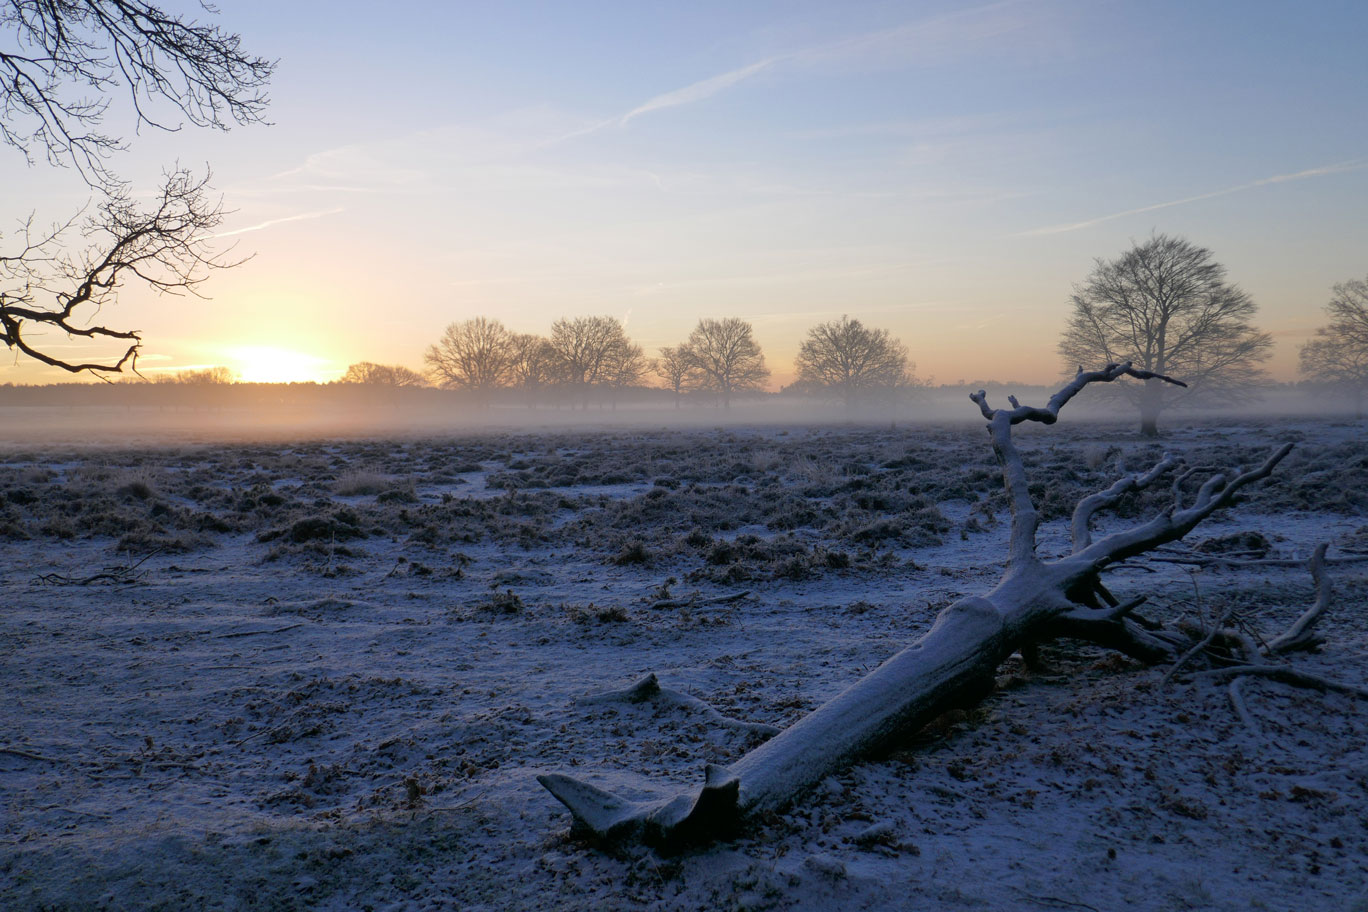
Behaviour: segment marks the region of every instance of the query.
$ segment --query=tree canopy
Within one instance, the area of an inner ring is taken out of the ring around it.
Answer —
[[[449,324],[438,342],[427,349],[424,360],[434,381],[441,387],[467,390],[482,398],[506,383],[512,371],[514,359],[513,336],[499,320],[482,317],[476,317],[462,322]]]
[[[385,365],[364,361],[351,364],[338,382],[346,383],[399,388],[427,386],[427,381],[422,374],[402,365]]]
[[[701,387],[719,395],[724,405],[729,407],[732,398],[739,392],[761,389],[770,376],[760,347],[753,337],[751,323],[733,317],[720,320],[702,319],[691,334],[686,345],[701,377]]]
[[[1271,336],[1256,330],[1250,322],[1258,308],[1247,293],[1226,281],[1226,268],[1214,260],[1211,251],[1178,237],[1158,234],[1111,260],[1096,259],[1094,270],[1071,296],[1072,309],[1059,349],[1070,375],[1079,369],[1129,361],[1142,370],[1179,379],[1188,384],[1185,389],[1150,378],[1139,388],[1128,385],[1122,389],[1140,406],[1142,434],[1155,435],[1160,411],[1175,405],[1245,401],[1257,395],[1266,378],[1261,366],[1272,350]]]
[[[848,408],[853,407],[862,399],[891,392],[911,382],[907,348],[886,330],[866,328],[858,319],[842,316],[840,320],[826,322],[812,328],[800,346],[796,361],[798,380],[811,389],[827,391],[841,397]]]
[[[1368,390],[1368,279],[1347,281],[1334,286],[1332,297],[1325,309],[1331,322],[1317,330],[1316,337],[1303,346],[1300,352],[1300,370],[1308,379],[1337,387],[1351,394],[1361,416],[1364,393]]]

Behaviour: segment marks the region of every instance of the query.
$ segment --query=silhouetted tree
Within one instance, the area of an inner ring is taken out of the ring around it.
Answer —
[[[693,354],[686,344],[672,347],[661,347],[659,357],[651,361],[651,369],[666,385],[674,394],[675,407],[679,409],[682,393],[698,383],[700,372]]]
[[[156,377],[154,382],[160,384],[167,384],[201,386],[215,386],[230,385],[237,382],[237,375],[230,369],[224,366],[216,366],[200,369],[191,369],[161,374]]]
[[[702,387],[719,394],[725,407],[729,407],[732,397],[739,392],[761,389],[770,374],[759,345],[753,338],[751,324],[737,318],[726,318],[721,320],[702,319],[690,335],[687,346],[703,378]]]
[[[620,320],[607,316],[568,318],[559,319],[553,323],[549,344],[554,355],[557,375],[580,398],[587,409],[590,389],[605,379],[605,372],[615,352],[630,344]]]
[[[813,389],[825,390],[840,396],[849,410],[862,399],[877,394],[888,394],[912,382],[906,347],[886,330],[866,328],[860,321],[843,316],[840,320],[823,323],[812,328],[801,345],[796,360],[798,380]]]
[[[427,380],[423,375],[407,367],[399,365],[383,365],[364,361],[351,364],[338,382],[344,383],[401,388],[427,386]]]
[[[1142,435],[1157,436],[1157,419],[1163,409],[1179,404],[1243,401],[1255,397],[1266,376],[1259,366],[1271,354],[1271,336],[1257,331],[1249,322],[1258,308],[1246,292],[1225,282],[1226,268],[1213,261],[1211,251],[1179,238],[1159,234],[1110,261],[1098,259],[1091,275],[1073,290],[1071,314],[1059,348],[1071,375],[1078,366],[1132,362],[1136,368],[1159,375],[1176,375],[1188,383],[1181,389],[1155,378],[1146,379],[1138,390],[1128,384],[1122,390],[1139,405]]]
[[[0,9],[0,140],[19,151],[30,163],[42,157],[52,164],[74,166],[86,182],[105,196],[84,222],[80,214],[50,230],[39,229],[31,216],[0,251],[0,343],[44,363],[70,371],[117,372],[137,359],[140,333],[84,324],[83,315],[113,302],[122,283],[138,280],[161,292],[192,292],[211,268],[232,265],[209,252],[203,242],[220,222],[221,208],[207,197],[206,182],[179,168],[169,172],[153,205],[140,207],[106,163],[121,141],[99,130],[116,86],[124,85],[131,99],[137,126],[164,127],[156,112],[157,102],[168,103],[193,124],[218,128],[261,120],[267,100],[264,92],[274,64],[241,52],[239,36],[139,0],[9,0]],[[24,334],[31,327],[55,329],[68,336],[119,343],[115,353],[88,361],[59,358]],[[80,232],[79,250],[68,249],[69,238]]]
[[[612,407],[616,408],[617,398],[621,391],[638,382],[648,369],[648,362],[640,345],[632,342],[625,337],[609,349],[602,373],[603,386],[609,390]]]
[[[514,334],[512,340],[511,385],[525,393],[527,407],[533,408],[541,392],[555,381],[555,354],[546,338],[531,334]]]
[[[506,384],[510,376],[514,357],[513,336],[499,320],[477,317],[463,322],[450,324],[437,344],[430,346],[424,356],[431,376],[438,385],[446,388],[466,390],[474,394],[481,403],[487,404],[489,393]]]
[[[221,206],[206,193],[207,178],[200,179],[183,170],[173,172],[151,206],[139,206],[125,190],[116,188],[78,228],[83,245],[73,250],[66,245],[76,230],[74,221],[39,234],[28,221],[10,252],[0,255],[0,342],[40,362],[75,373],[83,371],[115,373],[134,363],[141,344],[140,332],[85,323],[85,311],[97,312],[115,301],[124,282],[137,281],[161,293],[193,293],[212,269],[235,265],[206,249],[204,239],[221,221]],[[34,326],[89,340],[117,342],[118,351],[86,361],[67,359],[35,345],[24,332]]]
[[[1329,324],[1317,330],[1316,337],[1300,349],[1300,370],[1308,379],[1338,387],[1353,396],[1357,417],[1363,417],[1364,394],[1368,387],[1368,279],[1347,281],[1334,286],[1332,298],[1325,308],[1331,319]]]

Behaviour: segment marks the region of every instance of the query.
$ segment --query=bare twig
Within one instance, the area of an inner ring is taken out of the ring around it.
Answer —
[[[1192,658],[1206,650],[1234,614],[1234,608],[1226,610],[1218,621],[1210,627],[1203,638],[1195,644],[1178,659],[1167,671],[1161,680],[1159,685],[1161,689],[1167,685],[1178,671],[1182,669]]]
[[[1282,665],[1241,665],[1197,672],[1195,676],[1220,680],[1242,676],[1254,676],[1270,678],[1289,685],[1310,689],[1339,692],[1368,699],[1368,688],[1361,685],[1346,683],[1296,670]]]
[[[15,756],[40,762],[45,762],[53,764],[59,764],[63,761],[53,758],[16,748],[0,746],[0,754]]]
[[[246,637],[260,635],[279,634],[305,625],[301,622],[278,628],[260,630],[236,631],[216,635],[216,637],[221,639]]]
[[[1228,690],[1228,695],[1235,713],[1248,730],[1256,734],[1260,732],[1259,727],[1248,710],[1242,691],[1246,677],[1240,676],[1231,681]]]
[[[693,608],[714,605],[732,603],[743,599],[750,595],[750,590],[745,590],[740,592],[727,595],[701,599],[694,597],[682,599],[665,599],[652,603],[651,608],[661,609],[687,607]]]
[[[150,558],[161,552],[165,548],[157,548],[130,566],[121,565],[104,568],[102,572],[87,577],[79,578],[53,573],[44,574],[35,578],[35,582],[44,584],[85,586],[96,582],[107,581],[120,584],[131,584],[146,574],[135,572]]]

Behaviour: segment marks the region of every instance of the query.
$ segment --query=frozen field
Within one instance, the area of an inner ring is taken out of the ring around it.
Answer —
[[[569,836],[569,816],[534,776],[567,771],[636,798],[700,783],[704,763],[733,760],[764,736],[752,723],[786,726],[915,639],[951,599],[990,588],[1003,567],[1006,507],[986,435],[969,425],[922,429],[790,428],[484,434],[459,438],[165,446],[0,445],[0,907],[8,909],[497,909],[1368,910],[1368,702],[1250,679],[1245,691],[1257,732],[1236,719],[1223,684],[1181,679],[1160,690],[1162,673],[1101,650],[1062,643],[1046,651],[1052,673],[1028,673],[1013,659],[984,703],[943,719],[885,758],[854,767],[733,842],[669,858],[639,847],[590,846]],[[1271,478],[1174,548],[1111,574],[1118,596],[1151,595],[1145,612],[1172,625],[1230,609],[1253,631],[1277,632],[1313,600],[1304,566],[1197,567],[1186,556],[1253,547],[1256,556],[1304,558],[1324,540],[1334,561],[1368,553],[1368,437],[1361,422],[1279,422],[1177,427],[1161,444],[1199,466],[1251,464],[1282,440],[1298,446]],[[1068,511],[1079,497],[1158,460],[1162,448],[1123,427],[1065,421],[1059,427],[1018,429],[1046,519],[1041,550],[1064,549]],[[1294,659],[1302,668],[1361,685],[1368,679],[1368,562],[1332,565],[1335,596],[1321,653]],[[584,697],[632,684],[646,673],[713,706],[585,702]],[[1126,503],[1113,525],[1160,508],[1164,490]]]

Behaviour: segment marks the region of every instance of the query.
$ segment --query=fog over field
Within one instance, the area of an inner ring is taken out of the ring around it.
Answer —
[[[44,442],[139,442],[162,443],[268,440],[339,436],[411,436],[458,432],[733,427],[783,425],[902,427],[914,438],[919,426],[974,423],[980,418],[968,395],[982,387],[1000,400],[1013,393],[1027,401],[1045,401],[1055,388],[989,381],[965,386],[912,389],[894,401],[848,408],[830,398],[767,394],[742,398],[726,408],[697,396],[676,408],[667,390],[633,389],[615,403],[526,407],[513,396],[482,406],[457,393],[433,389],[388,390],[312,384],[238,384],[204,387],[133,387],[84,386],[0,388],[0,441],[18,444]],[[1254,402],[1172,412],[1175,425],[1222,418],[1256,420],[1302,416],[1354,419],[1354,400],[1315,387],[1272,388]],[[1126,404],[1089,391],[1070,404],[1071,421],[1123,423],[1132,412]]]

